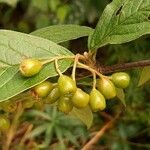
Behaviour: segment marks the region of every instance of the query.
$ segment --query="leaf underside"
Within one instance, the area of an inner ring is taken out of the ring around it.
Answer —
[[[36,58],[40,60],[45,60],[60,56],[69,56],[73,55],[70,51],[63,47],[56,44],[55,43],[45,39],[30,35],[12,31],[6,30],[0,30],[0,102],[8,99],[32,87],[49,78],[57,75],[57,73],[55,69],[54,63],[50,63],[44,66],[40,73],[37,75],[31,78],[26,78],[21,75],[19,71],[19,65],[22,60],[28,58]],[[64,72],[72,63],[70,60],[66,59],[59,61],[59,66],[61,71]]]
[[[128,42],[136,39],[143,35],[148,34],[150,33],[150,0],[113,0],[113,2],[108,5],[107,6],[104,11],[99,21],[93,34],[89,38],[89,48],[93,50],[106,45],[109,44],[119,44]]]

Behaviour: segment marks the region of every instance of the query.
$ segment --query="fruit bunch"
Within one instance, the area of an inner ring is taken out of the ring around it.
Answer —
[[[44,81],[41,83],[32,88],[28,93],[32,93],[29,97],[25,95],[23,100],[21,102],[23,108],[26,109],[33,107],[42,109],[44,104],[51,104],[55,103],[57,106],[58,110],[66,114],[68,114],[75,106],[77,109],[81,109],[86,107],[89,106],[93,112],[101,111],[105,109],[106,107],[106,99],[108,100],[114,98],[116,95],[116,87],[124,89],[124,88],[128,87],[130,80],[130,78],[128,74],[124,72],[121,72],[115,73],[110,76],[105,76],[99,73],[98,72],[95,76],[93,75],[93,86],[90,93],[87,93],[81,89],[77,87],[76,81],[75,79],[75,75],[71,77],[63,74],[58,70],[58,66],[56,66],[56,71],[58,72],[59,76],[57,83],[52,83],[48,80]],[[35,59],[27,59],[22,61],[19,68],[20,72],[23,77],[28,78],[38,74],[41,70],[44,64],[40,61]],[[5,102],[1,102],[0,105],[0,111],[1,111],[5,112],[0,117],[0,131],[4,131],[8,129],[10,125],[9,119],[7,119],[8,114],[11,113],[15,112],[17,108],[18,102],[14,101],[7,101]],[[92,72],[93,73],[94,69],[89,67],[91,67],[92,66],[87,66],[83,64],[81,68],[86,69]],[[74,65],[74,67],[77,67],[77,65]],[[76,68],[73,68],[74,72]],[[34,98],[31,96],[33,94]]]
[[[111,99],[115,97],[116,95],[116,87],[121,88],[125,88],[129,85],[130,79],[129,75],[127,73],[123,72],[117,72],[119,73],[115,73],[108,77],[103,75],[99,77],[100,78],[95,81],[97,82],[96,86],[94,86],[89,94],[77,87],[76,82],[75,80],[74,80],[70,77],[66,75],[60,74],[60,76],[58,79],[57,83],[52,83],[49,81],[45,81],[36,86],[32,89],[32,91],[37,98],[39,98],[43,99],[44,103],[51,104],[57,102],[57,106],[59,111],[66,113],[68,113],[75,107],[79,109],[81,109],[89,105],[92,111],[96,112],[100,110],[104,110],[106,107],[106,99]],[[40,61],[33,59],[27,59],[20,64],[20,71],[24,77],[30,77],[35,75],[40,72],[41,68],[42,68],[42,64]]]

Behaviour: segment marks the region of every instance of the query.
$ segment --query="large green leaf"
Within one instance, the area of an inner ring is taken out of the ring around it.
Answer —
[[[150,66],[146,66],[148,67],[144,67],[142,71],[138,85],[139,86],[143,85],[145,83],[150,80]]]
[[[52,25],[54,26],[50,26],[45,28],[39,29],[31,33],[33,35],[48,39],[54,42],[59,43],[75,39],[86,36],[89,36],[93,31],[93,29],[88,27],[76,25]]]
[[[149,34],[150,32],[150,0],[113,0],[113,2],[108,5],[105,9],[99,21],[93,34],[89,39],[89,48],[93,50],[106,45],[109,44],[119,44],[131,41],[145,34]]]
[[[93,122],[93,114],[89,106],[87,107],[86,107],[82,109],[73,108],[73,109],[70,113],[70,115],[75,117],[81,120],[87,127],[88,128],[90,128]]]
[[[12,31],[4,30],[0,30],[0,101],[3,101],[8,99],[28,89],[45,80],[50,77],[56,76],[57,74],[56,69],[55,71],[54,63],[51,63],[44,66],[41,72],[37,75],[31,78],[28,78],[22,77],[19,71],[19,65],[23,58],[36,58],[41,60],[50,59],[59,56],[68,56],[73,55],[72,53],[65,48],[54,43],[48,40],[38,37],[30,35]],[[71,61],[67,60],[63,60],[59,61],[60,70],[63,72],[64,71],[71,65]]]

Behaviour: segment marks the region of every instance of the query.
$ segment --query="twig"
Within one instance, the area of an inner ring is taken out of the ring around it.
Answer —
[[[131,62],[129,63],[117,64],[110,66],[102,66],[98,67],[100,72],[103,74],[107,74],[115,72],[122,71],[130,69],[143,67],[146,66],[150,66],[150,60],[143,60],[141,61]]]
[[[115,116],[117,117],[115,117],[105,124],[97,133],[82,149],[83,150],[91,150],[92,148],[91,147],[95,144],[96,144],[106,131],[106,130],[110,129],[116,120],[120,115],[120,113],[119,113]]]
[[[18,125],[19,119],[23,112],[22,104],[20,103],[19,102],[17,109],[17,110],[14,117],[12,124],[7,134],[7,137],[6,142],[3,146],[3,150],[9,150],[11,142],[12,142],[14,136]]]

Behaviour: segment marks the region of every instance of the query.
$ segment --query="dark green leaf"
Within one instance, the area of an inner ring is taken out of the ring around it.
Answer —
[[[0,30],[0,53],[1,51],[0,60],[0,101],[4,101],[36,85],[50,77],[56,76],[57,74],[56,70],[55,69],[54,63],[50,63],[44,66],[40,73],[37,75],[31,78],[26,78],[21,75],[19,71],[19,65],[22,60],[26,58],[36,58],[40,60],[53,59],[51,58],[62,56],[69,56],[73,55],[72,53],[65,48],[54,43],[48,40],[34,36],[21,33],[12,31],[4,30]],[[64,72],[71,65],[71,61],[67,59],[59,61],[59,66],[61,71]]]
[[[104,46],[108,44],[119,44],[131,41],[138,38],[143,35],[148,34],[150,33],[150,0],[113,0],[113,2],[108,5],[105,9],[99,21],[93,34],[89,39],[89,48],[92,49],[96,49],[100,47]]]
[[[33,35],[48,39],[54,42],[59,43],[75,39],[86,36],[90,36],[88,35],[93,32],[93,29],[88,27],[76,25],[55,25],[51,26],[37,30],[31,33]]]

